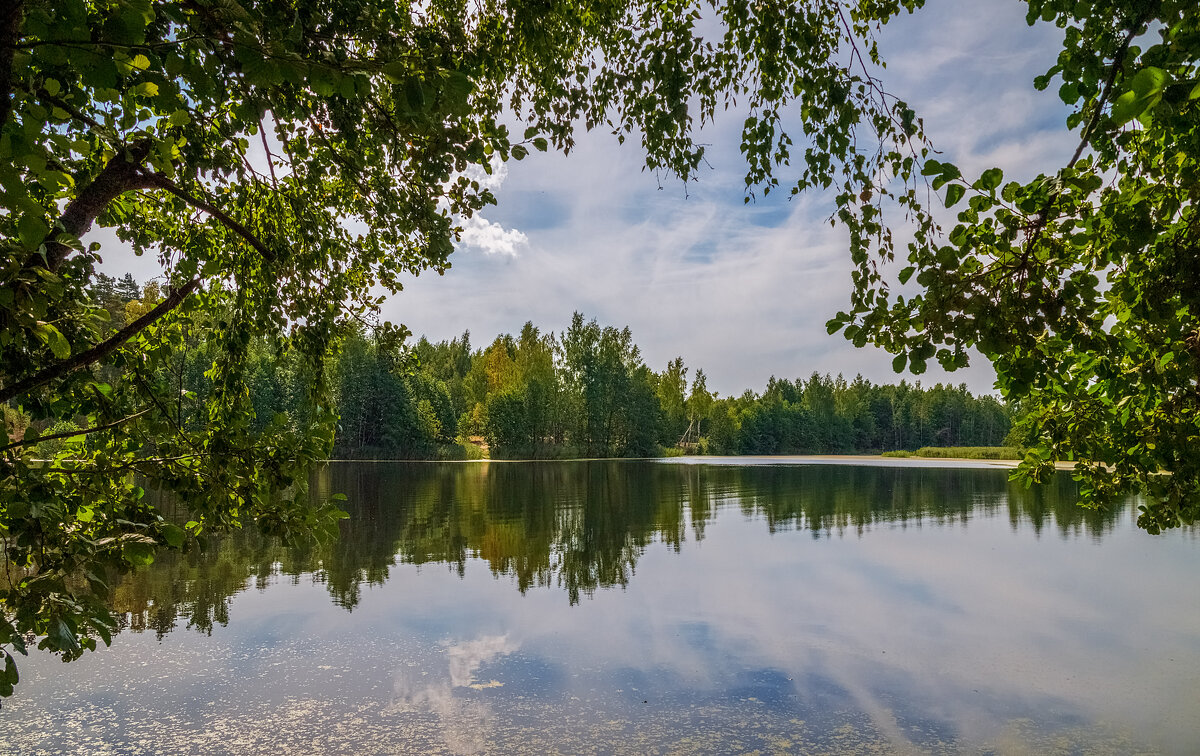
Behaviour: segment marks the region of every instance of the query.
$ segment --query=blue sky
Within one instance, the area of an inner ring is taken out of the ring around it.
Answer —
[[[828,224],[833,199],[816,192],[789,201],[786,191],[743,204],[744,166],[738,148],[739,115],[731,112],[702,134],[710,169],[688,186],[642,171],[643,156],[634,140],[621,147],[608,132],[581,134],[570,156],[535,153],[498,171],[493,180],[498,203],[470,222],[446,276],[428,273],[406,281],[405,290],[383,304],[383,316],[438,341],[470,329],[474,346],[485,346],[498,332],[516,333],[527,319],[546,330],[563,330],[576,309],[609,325],[630,326],[648,364],[657,371],[678,354],[691,368],[704,367],[710,388],[724,395],[762,389],[770,375],[793,378],[817,372],[861,374],[876,382],[896,382],[889,355],[874,348],[858,349],[825,331],[825,320],[848,305],[851,283],[845,232]],[[971,175],[995,164],[1011,178],[1029,178],[1065,163],[1075,146],[1054,88],[1034,91],[1031,80],[1053,64],[1061,44],[1061,31],[1043,22],[1032,28],[1024,23],[1025,4],[1014,0],[930,0],[924,9],[884,27],[880,37],[886,89],[914,105],[937,149]],[[932,368],[921,380],[965,382],[976,392],[991,391],[994,377],[986,363],[949,375]],[[136,261],[106,245],[106,270],[147,278],[151,261]]]

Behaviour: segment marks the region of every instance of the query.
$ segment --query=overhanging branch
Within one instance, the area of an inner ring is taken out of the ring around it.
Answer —
[[[149,312],[130,323],[102,342],[61,362],[52,365],[32,376],[0,389],[0,404],[21,395],[105,358],[134,336],[174,309],[199,287],[200,278],[193,278],[182,286],[171,290],[167,297]]]
[[[143,139],[134,143],[110,160],[92,182],[87,185],[66,207],[46,241],[46,267],[52,271],[58,270],[73,248],[55,239],[60,230],[76,238],[82,237],[91,227],[96,218],[114,199],[128,191],[149,186],[140,171],[142,163],[149,153],[151,146],[150,139]],[[35,263],[41,259],[35,254],[31,259]]]
[[[148,188],[160,188],[175,196],[191,206],[208,214],[213,217],[247,242],[268,262],[276,261],[276,255],[267,245],[245,226],[212,204],[198,197],[192,195],[166,177],[159,174],[152,174],[142,173]]]
[[[0,447],[0,453],[14,449],[43,442],[82,435],[86,435],[111,429],[149,413],[154,408],[147,408],[136,413],[102,425],[45,435],[30,439],[25,439]]]

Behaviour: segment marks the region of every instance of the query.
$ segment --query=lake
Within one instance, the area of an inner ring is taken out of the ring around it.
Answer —
[[[113,597],[124,627],[111,646],[66,665],[43,655],[23,660],[17,694],[0,709],[0,750],[4,753],[358,753],[1104,753],[1200,751],[1200,592],[1195,588],[1200,546],[1195,528],[1152,537],[1137,529],[1134,501],[1105,512],[1080,509],[1068,474],[1032,491],[1008,483],[1004,469],[927,467],[893,459],[888,466],[787,464],[766,459],[725,462],[334,463],[317,474],[315,491],[349,495],[340,541],[292,551],[246,532],[224,539],[206,553],[165,558],[123,581]]]

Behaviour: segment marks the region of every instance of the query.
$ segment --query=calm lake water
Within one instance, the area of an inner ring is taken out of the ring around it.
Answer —
[[[1070,477],[1033,491],[1009,485],[1005,470],[901,466],[787,465],[760,459],[761,464],[676,464],[665,462],[471,463],[336,463],[319,474],[318,490],[348,493],[350,515],[338,543],[299,553],[242,533],[204,555],[164,560],[123,582],[115,599],[127,625],[110,647],[67,665],[40,655],[24,661],[18,693],[0,709],[0,751],[7,753],[568,753],[1194,753],[1200,750],[1200,540],[1195,529],[1154,537],[1137,530],[1133,503],[1106,513],[1079,509]]]

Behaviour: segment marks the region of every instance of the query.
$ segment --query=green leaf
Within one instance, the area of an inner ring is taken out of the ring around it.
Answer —
[[[960,184],[948,184],[946,192],[946,196],[945,207],[951,208],[961,200],[965,193],[966,189]]]
[[[415,113],[419,113],[423,112],[427,109],[427,105],[424,88],[420,80],[415,78],[409,78],[404,85],[404,96],[408,104],[410,110]]]
[[[49,227],[43,215],[39,212],[24,212],[18,222],[17,232],[22,245],[27,250],[32,251],[37,250],[44,241],[49,232]]]
[[[145,566],[153,563],[156,549],[152,543],[136,542],[123,544],[122,552],[125,560],[136,566]]]
[[[941,166],[941,170],[937,177],[931,183],[932,189],[937,190],[948,183],[961,177],[961,172],[956,166],[944,162]]]
[[[1077,84],[1071,82],[1067,82],[1062,85],[1059,90],[1059,95],[1062,102],[1068,105],[1074,104],[1079,98],[1079,94]]]
[[[398,81],[405,79],[413,72],[410,64],[405,60],[397,60],[385,64],[379,69],[386,75]]]
[[[158,95],[159,89],[158,84],[153,82],[144,82],[131,88],[130,92],[135,95],[151,97]]]
[[[19,675],[15,661],[11,654],[4,650],[5,661],[4,670],[1,679],[10,686],[19,683]]]
[[[165,523],[161,528],[164,540],[173,548],[181,548],[185,540],[185,531],[172,523]]]
[[[907,361],[907,353],[899,353],[892,361],[892,367],[895,373],[901,373],[904,371]]]
[[[444,92],[447,99],[462,110],[466,109],[469,96],[474,91],[474,83],[465,73],[455,70],[445,72],[444,83]]]
[[[1119,126],[1140,117],[1156,105],[1161,99],[1163,90],[1167,82],[1167,72],[1155,67],[1146,67],[1139,71],[1130,81],[1130,88],[1114,101],[1112,108],[1112,118]]]
[[[999,168],[993,168],[985,170],[981,176],[979,183],[980,188],[985,191],[991,191],[999,187],[1003,180],[1003,171]]]
[[[50,349],[55,358],[62,360],[71,356],[71,348],[70,344],[60,331],[53,325],[46,323],[39,322],[35,327],[35,332],[39,339],[43,341]]]
[[[48,633],[48,637],[53,643],[55,648],[71,651],[79,649],[79,644],[74,632],[68,623],[63,618],[57,618],[50,625]]]

